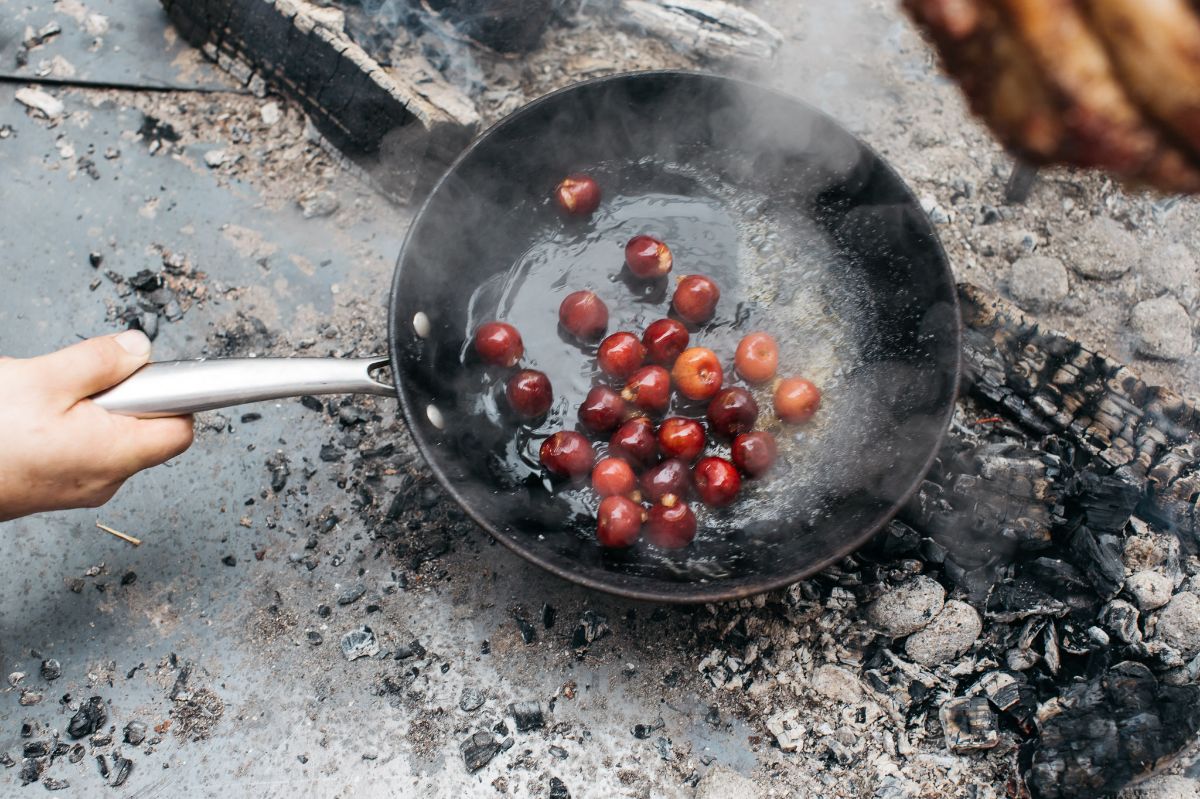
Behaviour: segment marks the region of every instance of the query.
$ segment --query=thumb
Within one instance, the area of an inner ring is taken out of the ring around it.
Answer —
[[[140,330],[128,330],[118,334],[92,338],[50,354],[31,359],[29,363],[42,375],[45,384],[50,391],[64,395],[71,404],[117,384],[148,362],[151,350],[150,339]]]

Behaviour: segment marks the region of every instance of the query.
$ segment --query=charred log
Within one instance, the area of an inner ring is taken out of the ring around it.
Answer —
[[[1059,433],[1092,459],[1094,477],[1087,477],[1080,487],[1090,522],[1098,529],[1115,529],[1126,507],[1137,497],[1137,510],[1143,517],[1184,533],[1194,541],[1200,533],[1200,519],[1194,510],[1200,497],[1200,471],[1196,470],[1200,449],[1200,420],[1193,406],[1170,389],[1148,385],[1121,364],[1060,333],[1046,329],[1008,303],[967,284],[960,287],[966,333],[964,351],[966,379],[971,393],[1000,407],[1035,434]],[[1088,504],[1088,495],[1103,494],[1103,502]]]

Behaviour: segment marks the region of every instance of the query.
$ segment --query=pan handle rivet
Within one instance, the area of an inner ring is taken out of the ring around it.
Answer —
[[[431,324],[428,316],[423,312],[418,311],[414,316],[412,323],[415,331],[418,336],[422,338],[426,338],[430,335],[431,329]]]
[[[438,430],[443,430],[445,425],[444,418],[440,410],[434,405],[431,404],[427,406],[426,413],[428,419]]]

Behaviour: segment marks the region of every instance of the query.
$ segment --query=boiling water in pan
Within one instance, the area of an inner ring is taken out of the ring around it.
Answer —
[[[635,167],[590,169],[604,190],[604,202],[589,221],[564,220],[548,202],[531,221],[529,209],[499,223],[533,228],[528,245],[508,270],[479,287],[471,297],[466,342],[477,325],[495,318],[508,321],[520,329],[526,348],[523,364],[548,374],[556,396],[549,416],[534,427],[518,425],[504,415],[503,373],[484,374],[480,391],[469,398],[475,413],[512,430],[505,451],[488,454],[503,482],[552,491],[572,509],[576,534],[593,541],[598,498],[590,488],[550,484],[537,462],[541,441],[559,429],[578,429],[577,409],[591,386],[607,381],[595,364],[595,345],[581,347],[558,328],[557,309],[563,297],[582,288],[594,290],[610,308],[609,333],[624,330],[640,334],[650,322],[668,315],[675,278],[694,273],[713,277],[722,291],[714,321],[692,333],[691,346],[709,346],[722,360],[728,385],[743,385],[753,392],[761,409],[757,427],[776,434],[781,456],[767,478],[744,481],[741,496],[731,507],[713,510],[693,501],[699,522],[696,542],[682,553],[658,553],[642,542],[634,559],[666,560],[681,572],[717,578],[726,572],[732,548],[720,545],[760,521],[781,520],[800,526],[819,520],[828,494],[853,481],[871,431],[849,379],[870,346],[869,312],[855,267],[816,223],[800,218],[794,205],[750,193],[683,166],[648,161]],[[770,387],[745,386],[732,370],[733,353],[742,335],[759,330],[770,332],[780,344],[780,376],[799,375],[813,380],[824,392],[822,407],[812,423],[784,427],[774,420]],[[623,267],[624,242],[642,232],[667,241],[674,255],[674,268],[667,280],[650,286],[632,279]],[[705,404],[676,399],[669,413],[704,419]],[[721,445],[712,453],[729,457],[728,447]]]

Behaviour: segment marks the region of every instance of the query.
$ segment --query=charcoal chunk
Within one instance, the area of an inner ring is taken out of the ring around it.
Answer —
[[[492,734],[486,731],[477,731],[472,736],[460,743],[460,747],[467,770],[473,772],[485,767],[500,750],[500,746],[496,741]]]
[[[18,776],[22,785],[26,785],[39,781],[44,765],[44,761],[33,758],[24,758],[22,761],[22,766]]]
[[[517,731],[524,732],[543,727],[545,723],[543,711],[540,703],[535,700],[509,704],[508,711],[513,718]]]
[[[46,659],[42,661],[40,668],[40,674],[43,680],[50,682],[60,678],[62,671],[61,664],[56,659]]]
[[[551,777],[549,783],[549,799],[571,799],[570,793],[565,783],[557,777]]]
[[[990,749],[997,745],[999,738],[996,714],[989,706],[987,698],[979,696],[950,699],[939,708],[939,717],[944,733],[947,746],[953,752],[960,753]]]
[[[483,693],[475,688],[465,687],[462,692],[459,704],[460,709],[466,712],[472,712],[479,709],[485,703],[485,697]]]
[[[128,722],[124,729],[124,741],[135,746],[139,745],[145,740],[147,732],[147,725],[143,722],[137,720]]]
[[[345,606],[352,604],[364,596],[367,590],[365,585],[358,584],[345,588],[337,598],[337,604]]]
[[[1085,683],[1074,685],[1038,712],[1041,737],[1032,743],[1031,767],[1026,779],[1035,796],[1041,799],[1093,799],[1097,796],[1115,795],[1135,777],[1145,776],[1155,765],[1190,742],[1200,728],[1200,686],[1192,684],[1180,686],[1160,685],[1146,665],[1126,660]]]
[[[113,776],[110,785],[113,787],[120,787],[126,782],[133,768],[133,763],[130,759],[123,757],[119,754],[113,754]]]
[[[42,778],[42,784],[45,789],[49,791],[56,791],[63,790],[70,787],[70,783],[64,779],[59,779],[51,777]]]
[[[379,645],[375,635],[369,626],[364,626],[350,631],[344,634],[340,643],[343,654],[347,660],[351,661],[364,657],[372,657],[379,653]]]
[[[520,632],[523,642],[528,645],[536,642],[537,638],[536,628],[528,621],[519,615],[515,615],[514,618]]]
[[[78,739],[90,735],[98,730],[107,720],[107,712],[102,697],[94,696],[83,702],[79,709],[71,718],[66,731],[72,739]]]
[[[1067,545],[1075,565],[1079,567],[1088,577],[1098,595],[1105,599],[1110,599],[1119,592],[1124,582],[1125,570],[1121,557],[1121,547],[1119,541],[1115,536],[1107,535],[1096,536],[1086,526],[1080,525],[1072,534]]]
[[[609,633],[610,629],[607,623],[607,617],[591,610],[585,610],[582,615],[572,635],[571,646],[577,649],[585,647]]]

